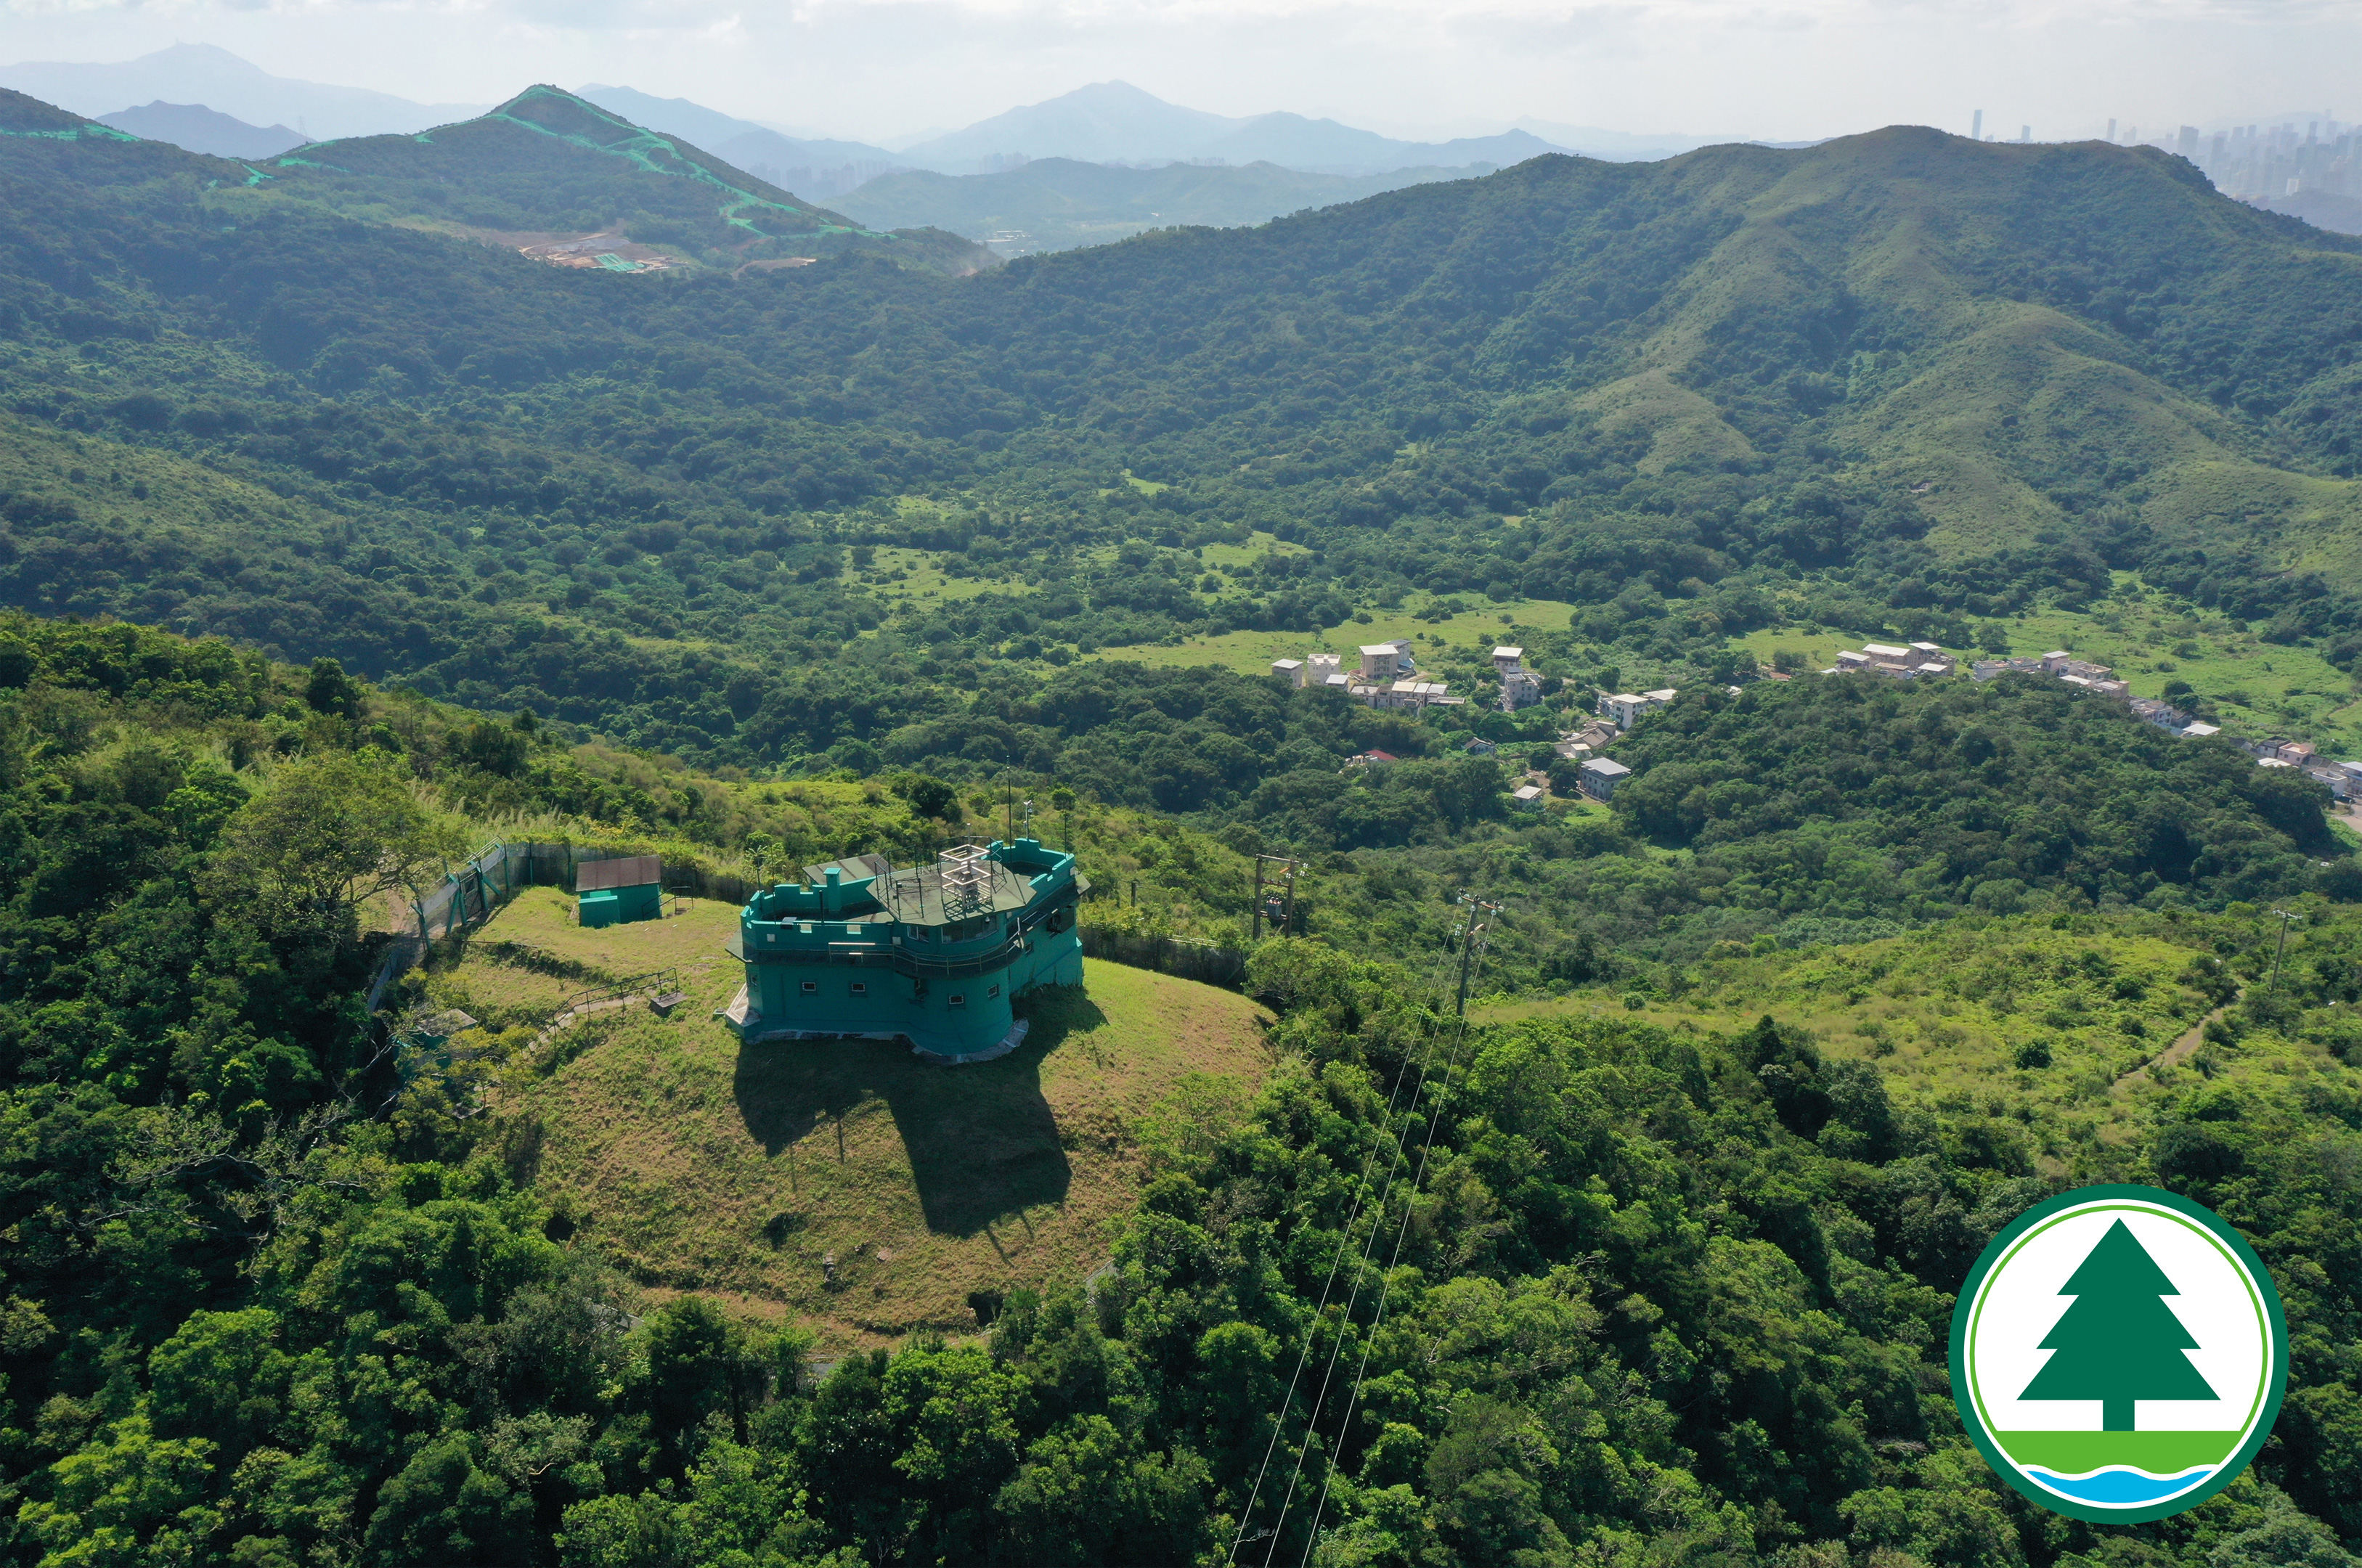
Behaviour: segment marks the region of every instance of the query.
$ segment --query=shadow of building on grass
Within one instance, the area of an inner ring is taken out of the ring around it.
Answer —
[[[1073,1034],[1106,1021],[1098,1008],[1077,988],[1043,988],[1018,1000],[1017,1011],[1032,1024],[1021,1048],[994,1062],[956,1066],[927,1065],[902,1044],[857,1040],[761,1043],[739,1048],[734,1094],[745,1128],[773,1157],[798,1144],[803,1158],[836,1158],[844,1120],[872,1098],[885,1101],[907,1154],[926,1222],[932,1231],[969,1238],[1007,1214],[1065,1201],[1073,1176],[1060,1129],[1040,1087],[1040,1065]]]

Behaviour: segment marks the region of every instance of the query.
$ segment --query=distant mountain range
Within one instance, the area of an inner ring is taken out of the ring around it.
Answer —
[[[0,86],[94,118],[155,101],[206,107],[253,126],[286,124],[312,139],[413,132],[475,116],[489,105],[459,104],[421,104],[388,94],[274,76],[225,50],[204,44],[181,44],[126,61],[110,63],[26,62],[0,68]]]
[[[678,97],[662,98],[625,85],[590,84],[578,89],[579,97],[664,135],[682,138],[773,184],[815,198],[833,198],[894,170],[918,169],[955,175],[1004,171],[1028,160],[1055,159],[1098,163],[1272,164],[1286,170],[1355,178],[1412,171],[1510,165],[1546,152],[1570,151],[1614,161],[1661,159],[1729,138],[1642,136],[1529,119],[1497,134],[1430,141],[1409,140],[1288,112],[1231,117],[1172,104],[1125,82],[1103,82],[891,149],[871,143],[794,134]],[[414,132],[474,117],[489,105],[421,103],[384,93],[277,77],[215,45],[182,44],[119,63],[25,62],[0,68],[0,84],[94,119],[139,113],[152,130],[127,122],[119,128],[200,150],[264,157],[297,141]],[[226,123],[164,116],[158,106],[211,113]],[[284,145],[260,151],[271,133],[263,127],[292,127]]]
[[[160,100],[141,106],[94,116],[99,122],[149,140],[166,142],[190,151],[237,159],[265,159],[278,156],[305,143],[306,138],[281,124],[261,128],[200,105],[171,104]]]
[[[2362,201],[2352,196],[2313,189],[2301,189],[2294,193],[2275,197],[2260,204],[2265,209],[2299,218],[2323,230],[2362,236]]]
[[[1324,120],[1283,112],[1233,118],[1170,104],[1124,82],[1094,83],[1040,104],[1015,108],[958,130],[906,147],[899,156],[907,164],[950,173],[973,173],[1005,166],[1011,157],[1058,158],[1094,162],[1218,161],[1233,164],[1264,162],[1311,172],[1362,176],[1413,167],[1455,167],[1482,162],[1503,167],[1546,152],[1568,150],[1523,130],[1439,142],[1407,142]]]
[[[880,176],[834,202],[844,214],[874,228],[938,227],[988,245],[1009,257],[1112,242],[1155,227],[1252,226],[1284,215],[1350,202],[1400,187],[1491,173],[1491,165],[1398,170],[1377,175],[1346,176],[1286,170],[1264,161],[1240,167],[1176,163],[1142,170],[1051,157],[1003,172],[955,176],[926,170],[903,170]]]
[[[681,98],[658,98],[628,87],[590,84],[576,90],[579,97],[664,135],[682,138],[771,183],[817,200],[834,197],[891,170],[914,167],[913,160],[869,144],[829,138],[803,138],[788,136],[771,127],[737,118]]]

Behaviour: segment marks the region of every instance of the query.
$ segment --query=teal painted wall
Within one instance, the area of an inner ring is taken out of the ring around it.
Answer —
[[[578,900],[578,923],[587,927],[600,927],[662,918],[662,891],[659,884],[650,883],[618,889],[600,890],[580,894]]]
[[[1082,981],[1082,951],[1077,934],[1072,927],[1059,933],[1035,933],[1032,952],[1019,954],[1006,968],[957,977],[905,976],[887,967],[822,964],[749,964],[749,998],[766,1027],[842,1034],[908,1034],[916,1044],[945,1055],[961,1055],[988,1049],[1005,1037],[1014,1022],[1013,999],[1036,984],[1077,985]],[[989,948],[1002,940],[997,936],[977,945]]]
[[[1071,857],[1022,838],[1012,845],[992,845],[996,859],[1028,880],[1033,890],[1026,906],[958,926],[905,926],[884,919],[866,878],[844,880],[833,867],[824,884],[767,889],[743,910],[738,950],[745,960],[750,1015],[743,1032],[748,1039],[788,1031],[822,1034],[908,1036],[920,1048],[947,1056],[968,1055],[995,1047],[1010,1032],[1015,998],[1036,984],[1080,985],[1083,955],[1072,908],[1078,892]],[[945,940],[957,928],[961,940]]]

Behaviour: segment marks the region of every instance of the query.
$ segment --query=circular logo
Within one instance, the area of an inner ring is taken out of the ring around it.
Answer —
[[[2287,1331],[2280,1299],[2260,1260],[2236,1233],[2204,1207],[2159,1189],[2136,1186],[2094,1186],[2056,1197],[2023,1214],[1985,1248],[1957,1300],[1949,1359],[1956,1403],[1965,1427],[1996,1474],[2034,1502],[2083,1521],[2130,1523],[2163,1518],[2198,1505],[2235,1479],[2264,1444],[2286,1390]]]

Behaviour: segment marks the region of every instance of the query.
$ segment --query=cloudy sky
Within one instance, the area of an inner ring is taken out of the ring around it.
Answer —
[[[1177,103],[1233,115],[1285,108],[1401,134],[1495,130],[1521,116],[1621,130],[1805,138],[1908,121],[1963,131],[1979,107],[1987,129],[2056,140],[2100,134],[2111,116],[2151,132],[2308,110],[2362,118],[2362,0],[0,0],[0,61],[121,60],[179,41],[218,44],[280,75],[364,86],[430,102],[494,102],[530,82],[619,83],[805,130],[872,140],[963,124],[1094,81],[1121,78]]]

